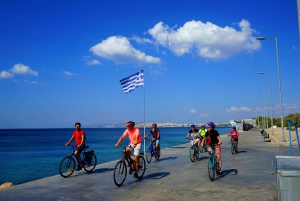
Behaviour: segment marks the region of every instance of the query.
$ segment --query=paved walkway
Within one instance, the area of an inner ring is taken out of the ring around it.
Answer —
[[[75,172],[70,178],[63,178],[59,175],[46,178],[22,184],[9,188],[0,190],[0,200],[104,200],[139,200],[143,201],[158,200],[210,200],[214,199],[223,200],[274,200],[276,197],[276,176],[272,175],[272,162],[276,155],[289,155],[289,149],[285,147],[279,147],[267,142],[263,142],[260,132],[256,128],[240,134],[240,146],[239,153],[235,155],[230,154],[230,142],[228,136],[222,136],[223,143],[222,147],[223,171],[223,175],[212,182],[209,180],[207,172],[207,153],[202,154],[203,158],[193,163],[189,160],[189,143],[162,150],[162,155],[159,161],[153,161],[147,165],[147,169],[142,180],[135,180],[132,176],[127,174],[127,179],[122,187],[115,186],[113,179],[113,171],[116,161],[98,165],[92,174],[88,174],[83,171]],[[299,156],[299,151],[294,148],[294,154]],[[100,160],[102,156],[97,156]]]

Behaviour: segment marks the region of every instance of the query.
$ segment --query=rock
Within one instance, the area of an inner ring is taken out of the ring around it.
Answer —
[[[8,188],[12,186],[14,186],[14,184],[10,182],[5,182],[7,183],[3,183],[0,187],[0,189]]]

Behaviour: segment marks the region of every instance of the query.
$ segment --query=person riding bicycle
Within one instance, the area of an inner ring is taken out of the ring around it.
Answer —
[[[204,138],[206,133],[207,133],[207,129],[205,129],[205,125],[201,125],[201,129],[199,131],[200,138],[200,142],[202,142],[203,138]],[[204,147],[206,143],[204,141]]]
[[[200,138],[198,129],[195,128],[197,127],[193,124],[192,123],[191,128],[188,133],[186,137],[187,140],[190,135],[192,139],[191,138],[191,143],[193,142],[196,146],[196,150],[198,153],[198,149],[200,141],[199,137]]]
[[[85,135],[84,130],[81,129],[81,125],[78,121],[76,124],[75,122],[75,130],[69,141],[65,144],[65,146],[69,146],[69,145],[75,137],[75,142],[76,146],[74,154],[76,156],[78,163],[78,168],[75,170],[78,171],[82,169],[82,161],[80,157],[80,153],[84,150],[85,146],[85,139],[86,139]]]
[[[236,144],[236,152],[238,152],[238,138],[239,134],[238,131],[237,131],[235,126],[233,126],[231,131],[229,132],[228,136],[231,136],[231,141],[234,140]]]
[[[152,138],[150,142],[151,143],[155,142],[156,144],[156,149],[155,149],[157,154],[159,154],[160,150],[160,146],[159,148],[160,142],[160,131],[157,127],[157,125],[158,124],[154,123],[152,125],[152,130],[147,133],[145,137],[146,140],[147,138],[150,134],[152,134]]]
[[[133,161],[131,157],[130,156],[131,153],[134,152],[134,158],[135,166],[134,171],[135,169],[134,178],[138,178],[139,160],[139,155],[140,157],[142,139],[141,137],[140,130],[136,127],[135,126],[135,122],[131,121],[128,121],[126,124],[127,129],[125,130],[123,134],[115,145],[115,147],[118,147],[125,137],[128,136],[130,140],[130,144],[126,149],[125,154],[126,158],[130,161],[130,164],[133,164]]]
[[[219,173],[221,173],[222,162],[221,157],[221,146],[220,146],[222,143],[221,139],[217,130],[215,130],[215,124],[212,122],[207,122],[208,130],[203,139],[201,143],[201,146],[203,146],[206,139],[207,139],[207,144],[209,145],[208,152],[210,156],[210,152],[213,144],[214,145],[215,143],[214,150],[215,148],[215,153],[217,157],[217,159],[219,163]]]

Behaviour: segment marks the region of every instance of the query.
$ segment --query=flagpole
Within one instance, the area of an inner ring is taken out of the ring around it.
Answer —
[[[143,74],[144,72],[143,81],[143,100],[144,114],[144,155],[145,153],[145,78],[144,65],[143,67]]]

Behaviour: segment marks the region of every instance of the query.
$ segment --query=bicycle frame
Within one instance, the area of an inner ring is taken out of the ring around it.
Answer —
[[[123,147],[123,158],[122,156],[121,161],[125,162],[126,165],[126,161],[128,166],[130,163],[130,167],[131,165],[130,161],[126,156],[126,148],[128,147]],[[130,155],[132,154],[130,153],[129,155],[131,159],[132,159]]]
[[[215,153],[215,146],[217,145],[213,145],[211,146],[210,157],[208,161],[208,172],[210,180],[213,181],[215,177],[215,174],[219,174],[218,169],[218,165],[219,167],[217,157]]]
[[[212,163],[215,167],[216,169],[217,167],[216,168],[217,164],[217,157],[215,153],[215,146],[211,147],[211,153],[210,158],[212,158]]]
[[[231,144],[233,145],[231,146],[235,148],[236,147],[236,143],[234,139],[232,137],[231,140]]]
[[[150,139],[150,143],[149,147],[151,151],[152,154],[155,154],[156,152],[156,142],[151,140]],[[151,143],[151,141],[152,141],[152,142]]]
[[[78,163],[78,161],[76,155],[74,154],[75,150],[75,146],[70,146],[73,148],[70,148],[70,155],[68,156],[73,157],[73,155]],[[82,161],[86,160],[85,159],[85,156],[86,150],[88,147],[87,145],[84,149],[79,155]]]

